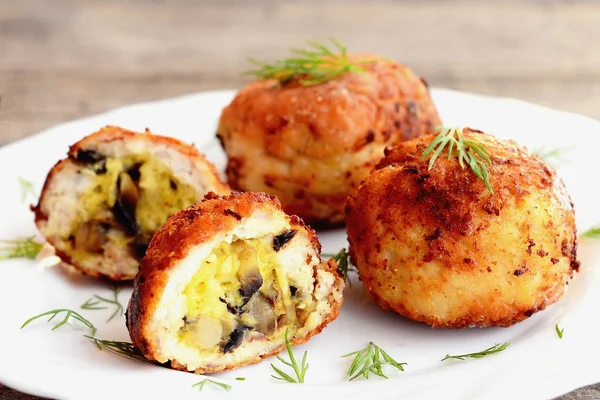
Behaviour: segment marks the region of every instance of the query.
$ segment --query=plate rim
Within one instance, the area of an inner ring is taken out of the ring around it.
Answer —
[[[233,96],[237,90],[235,89],[223,89],[221,90],[202,91],[164,99],[153,100],[130,104],[104,111],[103,112],[64,122],[45,128],[39,132],[21,139],[10,142],[0,146],[0,152],[9,151],[14,147],[26,145],[37,140],[41,136],[46,136],[57,130],[61,130],[70,125],[91,123],[94,119],[105,119],[116,113],[125,113],[132,108],[145,107],[160,107],[166,104],[178,101],[187,101],[201,97],[211,97],[217,95],[229,95]],[[499,101],[505,103],[512,103],[512,106],[527,107],[548,111],[569,118],[576,118],[597,124],[600,131],[600,121],[590,117],[568,111],[559,110],[527,101],[508,97],[502,97],[466,92],[451,89],[432,87],[431,92],[446,93],[452,95],[467,97],[474,99],[481,98],[492,101]],[[17,384],[12,384],[15,380],[6,379],[3,375],[2,383],[12,389],[33,395],[51,397],[57,396],[61,397],[59,393],[55,393],[47,392],[43,389],[34,389],[28,390],[29,387],[18,386]],[[588,383],[578,383],[576,388],[564,389],[560,396],[564,394],[593,384],[600,383],[600,375],[599,379]],[[568,386],[572,387],[572,385],[563,385]]]

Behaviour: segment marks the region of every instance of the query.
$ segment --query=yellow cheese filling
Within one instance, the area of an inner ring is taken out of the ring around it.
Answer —
[[[193,187],[182,182],[174,176],[170,168],[163,162],[150,154],[137,154],[119,159],[115,158],[107,158],[102,161],[103,167],[101,172],[88,168],[81,171],[95,180],[90,189],[80,200],[77,216],[72,223],[70,235],[66,238],[71,240],[73,257],[80,260],[88,258],[94,253],[100,253],[106,248],[108,243],[123,248],[137,239],[145,244],[166,221],[169,216],[193,204],[198,200],[196,191]],[[131,218],[137,224],[135,233],[124,228],[122,222],[115,216],[114,209],[120,195],[119,187],[120,177],[128,173],[136,195]]]
[[[186,346],[214,353],[226,353],[234,350],[242,343],[244,336],[250,332],[256,337],[260,337],[270,340],[282,339],[288,326],[294,331],[297,327],[296,306],[298,302],[292,292],[299,289],[291,287],[287,277],[278,267],[273,246],[273,236],[230,243],[222,242],[202,264],[183,292],[187,302],[187,313],[184,319],[185,323],[179,334],[179,341]]]

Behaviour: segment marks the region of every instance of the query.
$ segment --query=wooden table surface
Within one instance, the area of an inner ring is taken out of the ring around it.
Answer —
[[[528,0],[524,1],[443,1],[425,0],[275,1],[186,0],[176,1],[144,0],[0,0],[0,145],[28,136],[52,125],[137,102],[160,99],[204,90],[241,87],[246,81],[239,72],[248,68],[247,57],[269,59],[286,54],[288,47],[300,45],[305,38],[323,39],[332,36],[341,40],[353,51],[375,52],[398,60],[410,66],[433,86],[522,99],[600,119],[600,2],[591,1]],[[560,399],[600,399],[600,385],[578,390]],[[0,399],[34,399],[0,385]]]

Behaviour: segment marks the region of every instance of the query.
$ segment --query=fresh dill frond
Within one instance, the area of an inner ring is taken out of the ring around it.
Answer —
[[[369,344],[366,348],[341,356],[344,357],[348,357],[355,356],[347,374],[351,381],[361,376],[369,380],[369,374],[373,374],[387,379],[388,377],[382,372],[382,366],[386,365],[390,365],[400,371],[404,371],[404,367],[407,363],[396,361],[386,352],[372,342],[369,342]]]
[[[75,311],[68,309],[55,309],[40,314],[33,317],[24,322],[20,329],[23,329],[28,325],[35,320],[49,315],[51,316],[48,320],[48,322],[55,318],[59,313],[65,313],[64,319],[56,324],[51,330],[56,330],[62,326],[72,318],[73,319],[80,322],[86,326],[91,330],[91,334],[95,335],[97,328],[88,320]]]
[[[205,379],[203,380],[198,382],[192,385],[193,388],[198,388],[198,391],[202,391],[206,383],[210,383],[219,387],[229,392],[232,388],[232,386],[219,382],[209,379]]]
[[[94,295],[83,304],[80,308],[88,310],[102,310],[107,309],[109,305],[115,308],[113,313],[106,322],[110,322],[115,316],[124,314],[124,309],[123,305],[119,301],[118,296],[121,289],[115,284],[112,288],[112,299],[106,298],[98,295]],[[102,302],[108,305],[106,306],[101,306]]]
[[[338,253],[334,254],[323,254],[323,256],[331,258],[335,260],[338,265],[338,268],[344,279],[346,281],[351,284],[348,278],[348,273],[352,271],[353,272],[357,272],[356,267],[351,264],[349,258],[349,254],[346,249],[347,248],[342,248]]]
[[[444,361],[448,359],[453,359],[464,360],[468,358],[476,359],[485,357],[485,356],[503,351],[510,346],[510,342],[506,342],[501,345],[497,343],[493,346],[486,349],[480,352],[471,353],[459,355],[445,355],[447,356],[440,361]]]
[[[0,240],[0,260],[16,258],[22,258],[35,259],[43,248],[43,244],[36,242],[33,236],[28,238],[11,240]]]
[[[116,354],[127,358],[136,360],[144,362],[154,363],[144,357],[140,351],[130,342],[114,341],[99,339],[93,336],[83,335],[87,338],[93,342],[97,346],[99,350],[106,350]]]
[[[561,339],[563,338],[564,328],[561,329],[559,326],[558,322],[555,327],[556,332],[559,338]]]
[[[423,152],[421,159],[424,160],[432,151],[428,169],[431,170],[438,156],[446,149],[448,160],[452,157],[457,157],[460,165],[464,170],[466,163],[476,176],[481,179],[490,193],[494,193],[489,181],[489,173],[487,167],[491,162],[489,156],[489,152],[483,143],[475,139],[468,139],[463,136],[463,128],[438,126],[435,130],[440,132]]]
[[[33,183],[25,179],[26,178],[19,177],[18,179],[21,186],[21,203],[26,203],[24,202],[28,199],[26,198],[31,195],[34,199],[38,196],[37,192],[34,187]]]
[[[329,39],[334,48],[327,47],[327,45],[317,41],[307,41],[307,48],[303,49],[292,48],[290,57],[269,63],[253,59],[249,60],[259,67],[254,70],[246,71],[245,74],[255,76],[261,79],[277,79],[282,85],[297,77],[299,84],[307,86],[317,85],[331,80],[343,74],[351,72],[364,72],[363,64],[370,63],[376,60],[367,60],[353,61],[349,59],[346,47],[334,39]]]
[[[304,353],[302,360],[300,365],[298,365],[292,350],[291,344],[288,337],[288,329],[286,329],[285,338],[285,342],[288,354],[290,361],[285,360],[279,356],[275,357],[284,364],[292,368],[296,376],[295,378],[284,372],[272,364],[271,365],[272,369],[280,376],[270,375],[275,379],[292,383],[298,383],[303,384],[306,372],[309,366],[307,363],[307,352]]]
[[[581,237],[586,238],[596,239],[600,238],[600,225],[590,228],[581,234]]]
[[[560,161],[564,161],[563,155],[570,149],[560,148],[547,149],[543,147],[533,152],[536,154],[546,162],[551,162],[555,160]]]

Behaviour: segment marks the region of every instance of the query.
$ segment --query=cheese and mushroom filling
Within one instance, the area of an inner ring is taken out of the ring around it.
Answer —
[[[197,196],[193,187],[183,183],[174,176],[170,168],[163,162],[150,154],[137,154],[121,158],[100,157],[95,153],[85,161],[86,167],[80,172],[91,180],[90,188],[80,200],[76,219],[72,221],[71,234],[64,238],[70,241],[75,259],[85,259],[92,254],[101,254],[109,244],[115,244],[121,248],[128,246],[135,258],[142,257],[150,239],[170,215],[195,203]]]
[[[286,328],[290,328],[291,334],[304,325],[309,314],[306,308],[312,300],[312,275],[299,275],[294,278],[306,278],[301,282],[292,280],[279,265],[275,257],[278,249],[271,236],[257,239],[239,240],[229,243],[224,241],[203,261],[201,266],[183,292],[187,303],[187,312],[184,318],[184,323],[179,332],[179,340],[188,347],[195,347],[211,353],[230,353],[241,345],[245,338],[276,340],[283,337]],[[297,231],[288,231],[286,240],[291,240]]]

